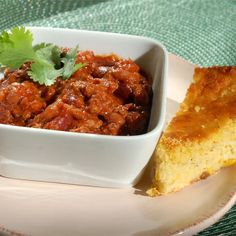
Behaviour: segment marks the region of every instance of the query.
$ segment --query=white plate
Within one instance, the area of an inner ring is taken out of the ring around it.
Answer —
[[[17,180],[0,177],[0,228],[4,234],[10,235],[16,232],[23,235],[43,236],[52,236],[105,235],[120,236],[131,235],[135,236],[168,235],[173,235],[177,234],[186,235],[192,235],[202,230],[215,222],[226,213],[235,202],[236,198],[236,178],[233,178],[236,171],[236,166],[224,169],[214,176],[188,187],[177,193],[166,196],[152,198],[145,196],[145,191],[148,179],[144,178],[137,188],[117,189],[110,189],[38,182]],[[169,92],[169,104],[168,113],[170,118],[177,106],[176,101],[181,101],[185,93],[191,79],[194,66],[173,55],[170,55]]]

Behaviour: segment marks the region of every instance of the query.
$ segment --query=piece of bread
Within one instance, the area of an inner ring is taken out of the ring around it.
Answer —
[[[161,138],[154,154],[154,164],[155,172],[153,182],[153,187],[146,192],[151,196],[162,195],[177,191],[192,183],[205,178],[213,174],[221,168],[232,165],[236,162],[236,66],[227,66],[223,67],[201,68],[195,68],[194,81],[190,86],[187,92],[186,96],[177,113],[168,126]]]

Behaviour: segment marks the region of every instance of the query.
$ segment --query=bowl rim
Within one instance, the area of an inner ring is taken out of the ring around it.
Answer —
[[[168,73],[167,75],[168,69],[168,54],[167,50],[164,45],[157,40],[143,36],[127,34],[116,33],[112,32],[98,31],[84,30],[67,28],[53,27],[49,27],[27,26],[26,24],[25,28],[31,30],[54,31],[69,32],[67,31],[74,32],[79,32],[87,34],[96,34],[114,36],[122,38],[129,38],[149,42],[154,44],[161,48],[163,52],[163,68],[162,75],[163,79],[162,84],[161,107],[160,111],[159,120],[156,126],[152,130],[140,135],[133,135],[121,136],[109,135],[86,133],[81,133],[65,131],[44,129],[38,128],[29,127],[17,126],[6,124],[0,124],[0,129],[4,129],[15,130],[19,132],[21,131],[34,133],[36,132],[41,135],[43,134],[50,135],[64,136],[73,137],[82,137],[100,139],[102,138],[108,140],[124,140],[129,139],[137,140],[147,138],[154,136],[160,132],[161,132],[164,126],[165,122],[167,99],[167,81]]]

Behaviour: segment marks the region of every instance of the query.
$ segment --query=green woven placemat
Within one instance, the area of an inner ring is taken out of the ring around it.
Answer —
[[[127,0],[41,0],[0,0],[1,7],[0,10],[0,30],[10,28],[13,26],[22,24],[36,26],[64,27],[91,30],[108,31],[147,36],[161,41],[167,48],[171,52],[201,66],[222,65],[236,65],[236,0]],[[199,235],[236,235],[236,205],[219,222],[200,233]]]

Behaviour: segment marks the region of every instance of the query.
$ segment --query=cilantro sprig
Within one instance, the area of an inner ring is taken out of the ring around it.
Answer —
[[[61,54],[60,48],[53,44],[49,44],[43,43],[33,46],[33,36],[31,32],[24,27],[15,27],[9,32],[2,32],[0,36],[0,65],[14,69],[19,68],[23,63],[31,61],[32,63],[30,69],[28,72],[28,74],[33,81],[37,82],[42,85],[50,86],[55,82],[58,77],[60,77],[64,80],[68,79],[75,71],[83,67],[85,65],[81,63],[76,64],[76,58],[78,50],[78,46],[74,48],[69,50],[65,55]]]

